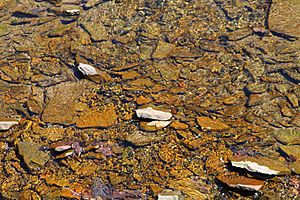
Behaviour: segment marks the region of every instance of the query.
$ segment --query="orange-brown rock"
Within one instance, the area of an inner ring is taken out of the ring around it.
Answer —
[[[151,102],[153,100],[151,98],[143,96],[139,96],[136,100],[136,103],[139,105],[143,105]]]
[[[77,127],[82,128],[90,128],[95,127],[106,128],[116,124],[117,120],[117,114],[116,114],[114,106],[108,106],[103,110],[102,111],[92,110],[88,111],[84,114],[78,118],[77,117],[76,123],[75,121]]]
[[[203,129],[214,131],[220,131],[225,130],[231,128],[228,125],[218,120],[214,120],[207,117],[198,117],[197,120],[198,125]]]
[[[188,129],[188,125],[184,123],[177,121],[173,121],[170,126],[171,127],[177,130],[181,130]]]
[[[239,188],[252,191],[257,191],[261,189],[264,183],[264,181],[259,180],[245,177],[236,175],[234,174],[230,174],[232,175],[219,175],[217,178],[218,180],[227,185],[230,187],[237,188]]]

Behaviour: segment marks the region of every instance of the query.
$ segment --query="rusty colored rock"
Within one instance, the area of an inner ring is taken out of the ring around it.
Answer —
[[[78,118],[77,117],[76,123],[75,121],[77,127],[82,128],[96,128],[94,127],[106,128],[116,124],[117,120],[117,115],[115,111],[115,107],[113,106],[106,106],[104,110],[100,111],[92,110],[88,111]]]
[[[233,175],[219,175],[217,178],[218,180],[227,185],[230,187],[243,189],[251,191],[259,191],[262,187],[264,185],[264,181],[259,180],[236,175],[232,174]]]
[[[198,125],[203,129],[214,131],[220,131],[229,129],[230,127],[226,124],[218,120],[214,120],[207,117],[198,117],[197,120]]]
[[[177,130],[181,130],[188,129],[188,125],[184,123],[177,121],[173,121],[170,126],[171,127]]]
[[[143,96],[139,96],[136,100],[136,103],[139,105],[143,105],[151,102],[153,100],[151,98]]]

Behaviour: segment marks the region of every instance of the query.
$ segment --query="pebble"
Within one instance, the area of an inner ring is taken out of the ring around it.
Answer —
[[[171,113],[158,110],[156,110],[151,107],[148,107],[146,108],[137,109],[136,111],[136,115],[140,118],[150,119],[164,121],[171,119],[172,115]]]
[[[11,128],[13,126],[18,124],[18,121],[12,119],[4,118],[0,118],[0,131],[3,130],[7,130]]]
[[[96,75],[99,73],[95,70],[97,69],[92,66],[87,64],[79,63],[79,64],[78,68],[80,72],[82,72],[84,75],[89,76]]]

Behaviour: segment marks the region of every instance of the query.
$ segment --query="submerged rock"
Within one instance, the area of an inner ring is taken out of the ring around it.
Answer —
[[[152,58],[159,59],[161,59],[171,56],[172,51],[174,50],[176,46],[172,44],[166,42],[160,41],[159,42],[154,52],[153,53]]]
[[[242,189],[252,191],[259,191],[262,187],[264,185],[264,181],[259,180],[245,177],[241,176],[233,175],[220,175],[216,178],[220,181],[225,184],[229,186],[229,187]]]
[[[269,27],[271,30],[281,34],[284,34],[295,37],[300,37],[300,22],[299,24],[300,18],[300,6],[299,1],[295,0],[288,0],[284,1],[280,0],[273,0],[272,3],[268,20]]]
[[[148,145],[149,144],[158,142],[162,140],[164,138],[161,136],[157,136],[159,135],[149,133],[145,133],[141,131],[137,131],[133,133],[128,135],[125,140],[130,143],[134,145],[139,147]]]
[[[105,128],[109,127],[113,125],[117,122],[117,115],[115,111],[115,107],[113,106],[108,106],[103,110],[101,111],[91,110],[87,112],[81,116],[76,120],[76,126],[80,128],[89,128],[96,127]]]
[[[19,123],[17,120],[6,118],[0,118],[0,131],[3,130],[7,130],[11,128],[13,126]]]
[[[97,83],[100,83],[104,81],[111,81],[112,79],[109,74],[104,71],[99,70],[92,66],[87,64],[80,63],[78,67],[79,71],[84,75],[86,76],[91,80]]]
[[[300,160],[298,160],[296,161],[291,164],[290,163],[290,168],[294,173],[299,174],[300,174]]]
[[[45,122],[61,124],[68,125],[75,123],[75,120],[77,116],[76,106],[75,105],[79,95],[84,91],[85,84],[77,82],[66,82],[54,86],[48,87],[46,91],[46,105],[44,111],[42,115],[42,120]]]
[[[290,174],[290,171],[285,163],[278,160],[274,160],[266,157],[257,157],[243,156],[241,157],[234,157],[230,159],[231,161],[232,166],[245,169],[251,172],[255,172],[270,175],[279,175]]]
[[[93,75],[97,75],[99,73],[95,70],[97,69],[92,66],[87,64],[79,63],[79,64],[78,68],[80,72],[82,72],[83,75],[89,76]]]
[[[140,124],[140,128],[145,131],[157,131],[168,126],[171,122],[172,121],[153,121],[151,122],[141,122]]]
[[[148,107],[146,108],[137,109],[136,111],[136,115],[140,118],[150,119],[157,120],[163,120],[163,121],[171,119],[172,115],[171,113],[158,110],[156,110],[151,107]]]
[[[300,158],[300,146],[298,145],[290,146],[280,145],[279,148],[283,153],[284,151],[284,155],[285,154],[292,160],[298,160],[299,162]]]
[[[220,131],[225,130],[231,128],[228,125],[218,120],[214,120],[207,117],[198,117],[197,120],[198,125],[203,129],[214,131]]]
[[[277,140],[282,143],[285,144],[289,145],[300,144],[300,129],[298,128],[289,128],[287,129],[283,128],[275,131],[274,136],[276,139]]]
[[[17,145],[19,154],[23,159],[27,167],[32,171],[40,170],[46,163],[50,159],[50,155],[46,152],[39,150],[39,145],[35,143],[23,142],[19,142]]]

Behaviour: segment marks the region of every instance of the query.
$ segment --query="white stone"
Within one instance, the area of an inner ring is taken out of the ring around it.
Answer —
[[[170,121],[154,121],[150,122],[146,125],[151,126],[155,126],[157,128],[162,128],[167,126],[172,122]]]
[[[81,72],[85,75],[87,76],[96,75],[98,74],[96,70],[97,69],[92,66],[87,64],[79,63],[79,64],[78,68],[80,72]]]
[[[18,124],[18,121],[0,121],[0,130],[8,130],[9,129],[14,125]]]
[[[249,170],[248,171],[261,173],[271,175],[277,175],[281,172],[279,171],[273,170],[266,166],[260,165],[257,163],[249,161],[231,161],[232,166],[242,168]]]
[[[149,107],[146,108],[138,109],[137,108],[136,113],[139,118],[143,118],[157,120],[163,120],[163,121],[171,119],[172,115],[171,113],[158,110],[154,110],[153,108]]]
[[[65,10],[66,13],[70,15],[79,15],[80,14],[80,10],[78,9],[69,9]]]

